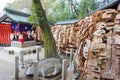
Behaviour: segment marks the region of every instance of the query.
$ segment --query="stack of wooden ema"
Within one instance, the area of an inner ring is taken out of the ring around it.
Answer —
[[[63,52],[66,53],[70,53],[70,50],[71,48],[76,49],[76,36],[75,31],[76,33],[75,27],[72,25],[57,25],[53,27],[52,28],[51,30],[52,32],[56,42],[57,49],[59,49]]]
[[[84,66],[84,76],[86,76],[86,79],[84,80],[120,80],[120,50],[119,52],[120,44],[120,4],[117,11],[113,9],[111,9],[103,10],[104,13],[103,13],[101,17],[101,22],[100,20],[97,24],[96,22],[96,30],[93,34],[93,37],[90,44],[90,48],[88,52],[88,56],[85,61]]]
[[[82,19],[73,25],[57,25],[53,27],[52,28],[52,32],[56,42],[57,48],[66,53],[69,53],[70,48],[74,48],[76,55],[76,61],[78,66],[80,70],[84,70],[83,71],[84,80],[120,80],[120,6],[119,4],[117,11],[113,9],[108,9],[100,11],[98,11],[89,16],[84,19]]]

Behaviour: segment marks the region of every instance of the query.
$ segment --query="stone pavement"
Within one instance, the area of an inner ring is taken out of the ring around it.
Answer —
[[[14,68],[15,64],[14,66],[15,60],[15,55],[16,57],[15,53],[14,55],[9,54],[4,51],[4,48],[0,47],[0,80],[15,80],[13,79],[14,75]],[[31,78],[26,77],[24,73],[25,71],[25,69],[21,69],[20,71],[20,75],[21,79],[19,80],[34,80]],[[36,54],[27,54],[26,56],[25,54],[25,59],[32,59],[36,60]],[[44,49],[42,48],[39,54],[40,54],[39,57],[41,60],[43,57],[43,55]]]
[[[14,65],[11,63],[0,60],[0,80],[10,80],[14,73]]]

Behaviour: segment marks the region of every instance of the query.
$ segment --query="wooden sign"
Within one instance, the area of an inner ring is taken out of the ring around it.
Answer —
[[[108,26],[107,25],[106,30],[110,30],[114,28],[114,26]]]
[[[100,67],[94,67],[94,70],[93,71],[97,73],[100,73],[101,70]]]
[[[119,44],[120,46],[120,36],[119,35],[115,35],[114,38],[115,43],[114,41],[115,44]]]
[[[120,11],[120,5],[119,3],[117,10],[119,13]]]
[[[101,60],[107,60],[109,58],[107,56],[103,56],[101,57],[100,55],[98,59]]]
[[[91,48],[91,50],[100,50],[106,48],[106,47],[105,43],[92,43]]]
[[[93,80],[93,77],[92,76],[87,74],[86,77],[87,77],[86,80]]]
[[[99,26],[101,28],[105,28],[107,26],[105,22],[101,22]]]
[[[114,28],[114,24],[116,23],[112,22],[107,22],[106,25],[107,25],[106,29],[109,30],[113,29]]]
[[[102,75],[102,78],[107,79],[114,80],[115,78],[115,73],[114,73],[110,71],[106,72],[105,71]]]
[[[88,53],[90,45],[90,40],[86,39],[86,43],[84,48],[83,46],[83,55],[87,60],[88,54]]]
[[[116,20],[120,19],[120,13],[117,14],[115,19],[118,19]]]
[[[114,28],[114,32],[119,33],[120,33],[120,25],[115,25]]]
[[[87,47],[83,47],[83,55],[87,60],[88,54],[88,48]]]
[[[100,37],[94,36],[93,38],[93,42],[96,43],[102,43],[102,37]]]
[[[91,52],[99,53],[100,51],[101,50],[96,50],[92,49]]]
[[[101,36],[104,32],[105,34],[105,30],[101,29],[98,30],[93,33],[95,36]]]
[[[103,19],[108,19],[112,18],[112,14],[103,13],[102,18]]]
[[[91,80],[100,80],[100,74],[93,72],[95,73],[91,73],[91,76],[94,78]]]
[[[98,61],[98,65],[101,65],[102,63],[99,59]]]
[[[109,9],[105,10],[105,13],[110,14],[117,13],[115,9]]]
[[[84,80],[100,80],[100,74],[95,74],[93,73],[92,77],[89,73],[89,76],[87,73],[87,78]]]
[[[116,50],[116,55],[119,56],[120,56],[120,50]]]
[[[118,49],[120,49],[120,44],[116,44],[115,47]]]
[[[115,23],[113,22],[107,22],[106,25],[109,26],[114,26]]]
[[[89,61],[87,63],[88,66],[92,66],[97,67],[97,61],[93,60]]]
[[[93,72],[94,68],[93,66],[87,66],[86,72],[88,73],[86,74],[91,74]]]
[[[98,67],[88,66],[87,69],[87,73],[90,74],[91,72],[100,73],[101,70],[100,67],[96,66]]]
[[[118,19],[114,20],[115,25],[116,24],[119,24],[120,23],[120,19]]]
[[[97,54],[99,57],[106,57],[107,56],[106,52],[104,52]]]

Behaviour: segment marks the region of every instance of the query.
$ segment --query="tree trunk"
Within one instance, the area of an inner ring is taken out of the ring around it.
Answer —
[[[46,14],[43,8],[40,0],[33,0],[33,5],[35,13],[36,17],[37,15],[37,20],[42,32],[42,36],[44,41],[44,56],[45,58],[58,57],[58,54],[57,54],[55,41],[51,32],[51,31],[48,20],[47,19]]]

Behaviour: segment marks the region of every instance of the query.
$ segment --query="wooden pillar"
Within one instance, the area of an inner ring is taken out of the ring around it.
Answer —
[[[19,79],[19,57],[17,55],[15,58],[15,79]]]
[[[39,75],[38,66],[38,62],[34,62],[34,75],[33,80],[39,80]]]

